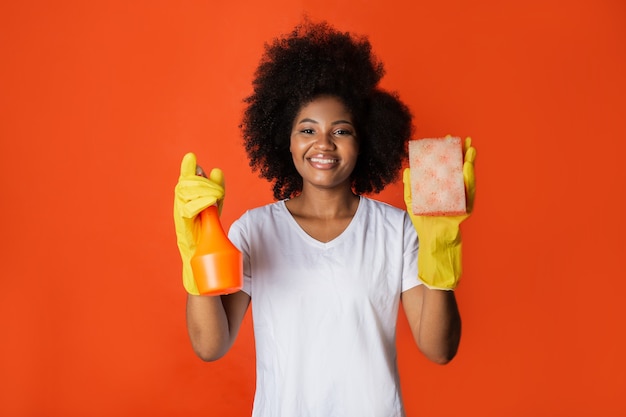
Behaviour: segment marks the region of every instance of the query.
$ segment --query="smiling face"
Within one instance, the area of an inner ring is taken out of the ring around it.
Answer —
[[[323,96],[315,99],[301,108],[294,121],[290,142],[290,149],[296,169],[303,178],[303,191],[312,186],[319,189],[350,188],[350,177],[356,163],[359,149],[353,117],[341,101],[335,97]]]

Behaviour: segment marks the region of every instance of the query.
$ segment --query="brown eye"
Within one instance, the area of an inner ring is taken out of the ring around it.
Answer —
[[[335,131],[335,135],[350,135],[353,133],[349,130],[343,129],[339,129]]]

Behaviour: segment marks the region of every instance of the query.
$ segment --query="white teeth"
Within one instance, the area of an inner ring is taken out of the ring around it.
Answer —
[[[338,160],[334,159],[330,159],[314,158],[310,158],[311,163],[312,162],[326,164],[334,163]]]

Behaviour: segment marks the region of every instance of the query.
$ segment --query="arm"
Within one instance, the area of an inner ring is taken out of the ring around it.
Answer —
[[[225,296],[201,296],[196,284],[190,262],[197,246],[199,225],[200,220],[198,214],[209,206],[217,204],[220,209],[224,198],[224,179],[222,171],[214,168],[208,178],[204,172],[196,163],[196,156],[192,153],[188,153],[183,158],[179,180],[175,188],[174,218],[177,240],[183,267],[183,284],[188,293],[187,306],[187,327],[192,346],[196,354],[205,361],[217,360],[224,355],[232,345],[237,335],[251,298],[244,292],[239,292]]]
[[[413,214],[411,201],[410,170],[405,170],[403,178],[404,184],[404,197],[408,213],[419,237],[418,261],[419,269],[418,275],[423,284],[406,291],[402,295],[402,303],[415,340],[420,350],[431,360],[437,363],[444,364],[453,359],[458,349],[461,333],[461,321],[454,292],[461,274],[461,244],[460,223],[469,216],[473,208],[475,193],[474,162],[477,152],[471,145],[471,139],[467,138],[464,145],[464,158],[463,173],[466,192],[467,214],[459,216],[417,216]]]
[[[452,360],[456,354],[460,342],[461,330],[461,320],[456,301],[454,292],[430,289],[424,285],[420,285],[402,293],[402,304],[415,341],[422,353],[430,360],[439,364],[445,364]]]
[[[218,296],[203,296],[188,294],[187,303],[187,327],[193,350],[203,361],[213,361],[222,357],[234,343],[250,301],[249,295],[242,291],[230,295]]]

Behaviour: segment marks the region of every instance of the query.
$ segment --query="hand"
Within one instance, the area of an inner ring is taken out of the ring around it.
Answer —
[[[427,287],[432,289],[453,290],[458,284],[462,271],[462,253],[461,236],[459,227],[461,222],[468,218],[473,210],[475,195],[475,186],[474,163],[476,156],[476,150],[471,144],[471,138],[467,137],[464,143],[464,158],[463,173],[465,186],[467,214],[458,216],[415,216],[412,211],[412,202],[409,167],[405,169],[403,174],[404,190],[404,198],[407,210],[419,237],[418,264],[418,272],[419,278]]]
[[[217,168],[213,169],[207,179],[203,171],[196,163],[196,156],[192,153],[188,153],[182,159],[180,176],[175,188],[174,213],[174,220],[178,247],[181,255],[183,266],[183,285],[190,294],[199,294],[193,275],[189,259],[194,255],[200,229],[200,219],[198,214],[209,206],[217,204],[220,214],[225,193],[224,182],[224,176],[221,170]]]

